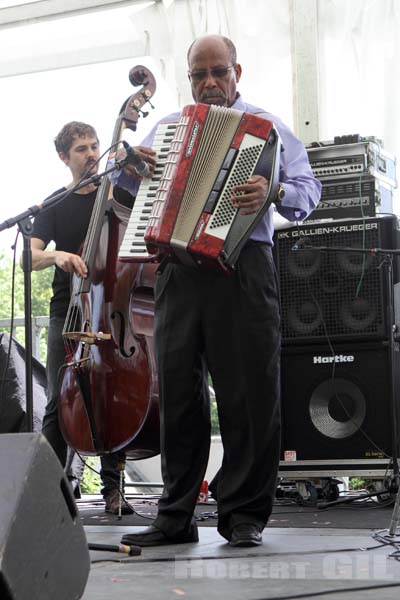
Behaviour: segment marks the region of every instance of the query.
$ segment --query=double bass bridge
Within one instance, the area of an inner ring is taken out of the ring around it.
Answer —
[[[86,331],[79,331],[77,332],[67,332],[63,333],[63,337],[67,339],[79,342],[84,344],[93,345],[104,341],[108,341],[112,339],[111,333],[96,332]]]

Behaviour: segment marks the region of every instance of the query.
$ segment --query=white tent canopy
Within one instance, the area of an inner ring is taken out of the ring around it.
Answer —
[[[66,173],[53,150],[52,140],[64,123],[72,119],[89,121],[98,129],[104,151],[109,140],[120,105],[134,90],[128,82],[128,70],[136,64],[145,64],[155,72],[158,86],[151,117],[141,123],[134,141],[140,141],[157,117],[192,101],[187,78],[186,51],[192,40],[205,33],[220,33],[231,37],[236,44],[243,73],[239,88],[247,100],[281,117],[306,142],[331,139],[336,135],[355,133],[383,140],[385,149],[398,156],[400,152],[400,127],[396,112],[400,99],[400,44],[397,33],[400,29],[400,0],[208,0],[125,1],[121,0],[37,0],[33,2],[0,1],[0,88],[3,110],[0,116],[1,147],[0,160],[6,171],[6,198],[13,192],[21,170],[29,183],[18,205],[22,208],[38,202],[65,182]],[[1,220],[11,215],[14,207],[3,201]]]

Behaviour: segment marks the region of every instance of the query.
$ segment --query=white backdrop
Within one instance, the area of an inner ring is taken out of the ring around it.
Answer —
[[[70,120],[85,120],[97,127],[103,150],[110,141],[115,120],[122,102],[135,91],[128,81],[129,69],[136,64],[146,64],[155,74],[158,86],[151,115],[140,123],[134,142],[139,141],[158,117],[191,101],[186,72],[186,50],[193,38],[207,32],[227,34],[235,41],[243,71],[240,89],[247,99],[280,116],[288,125],[293,126],[290,21],[291,0],[164,0],[163,2],[125,3],[118,8],[4,28],[0,29],[0,92],[1,96],[0,127],[0,162],[2,169],[2,201],[0,205],[0,222],[34,204],[68,181],[68,172],[55,153],[53,139],[63,124]],[[386,150],[400,156],[400,129],[397,108],[400,104],[400,53],[397,33],[400,29],[400,0],[318,0],[318,50],[320,81],[320,140],[328,140],[339,134],[356,133],[367,136],[374,135],[383,140]],[[2,232],[0,236],[0,247],[9,252],[11,234]]]

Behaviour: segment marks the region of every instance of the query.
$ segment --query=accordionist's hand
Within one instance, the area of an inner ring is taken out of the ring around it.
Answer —
[[[136,146],[131,149],[134,153],[136,159],[140,162],[145,163],[148,167],[149,172],[147,177],[151,178],[153,174],[156,165],[156,161],[154,157],[156,156],[156,152],[152,149],[147,147],[141,146]],[[132,163],[127,164],[123,167],[123,171],[129,176],[135,179],[143,179],[142,175],[138,173],[138,171],[132,161]],[[126,158],[127,154],[126,150],[123,148],[117,151],[117,152],[113,158],[118,161]]]
[[[258,212],[265,202],[268,193],[269,183],[263,176],[258,175],[254,175],[249,178],[245,184],[237,185],[232,188],[233,195],[230,199],[234,207],[240,210],[240,214],[246,215]]]

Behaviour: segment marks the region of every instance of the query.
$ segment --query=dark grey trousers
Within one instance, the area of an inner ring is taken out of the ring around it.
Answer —
[[[228,276],[214,272],[202,272],[194,268],[168,264],[156,281],[155,343],[159,376],[161,423],[161,453],[164,488],[155,525],[168,535],[173,536],[187,531],[192,518],[198,493],[206,470],[210,444],[210,419],[207,370],[211,375],[216,395],[224,454],[218,480],[218,531],[228,540],[234,525],[241,522],[251,522],[263,527],[269,518],[275,493],[280,447],[280,320],[277,281],[271,249],[267,244],[251,243],[242,250],[234,275]]]

